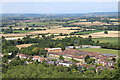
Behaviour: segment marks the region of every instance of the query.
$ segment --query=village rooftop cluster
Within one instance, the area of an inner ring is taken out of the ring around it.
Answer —
[[[43,49],[47,50],[47,57],[42,57],[37,55],[33,56],[23,54],[19,53],[14,57],[19,57],[21,59],[26,59],[25,64],[28,65],[26,64],[31,64],[35,62],[41,63],[43,62],[57,66],[57,65],[66,66],[64,67],[69,67],[73,65],[84,67],[88,69],[91,67],[96,67],[96,72],[98,69],[102,70],[106,68],[109,69],[114,69],[114,64],[116,63],[116,59],[118,56],[110,54],[103,54],[95,52],[82,51],[77,49],[72,49],[75,47],[71,46],[66,46],[66,48],[63,52],[61,48],[45,48]],[[83,45],[83,47],[87,47],[90,46],[88,47],[101,48],[98,46],[93,46],[87,45]],[[12,54],[13,53],[9,53],[7,54],[11,56]],[[12,61],[10,60],[8,60],[8,63]],[[1,55],[2,57],[4,56],[2,55]],[[78,47],[77,45],[76,48]]]

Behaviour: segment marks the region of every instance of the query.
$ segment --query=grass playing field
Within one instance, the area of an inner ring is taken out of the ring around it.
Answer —
[[[97,41],[97,40],[101,43],[107,43],[108,42],[112,44],[118,44],[118,37],[106,37],[104,38],[94,38],[93,41]]]
[[[105,54],[111,54],[118,55],[118,52],[119,50],[105,49],[101,48],[85,48],[81,49],[78,50],[80,50],[93,52],[97,52]]]

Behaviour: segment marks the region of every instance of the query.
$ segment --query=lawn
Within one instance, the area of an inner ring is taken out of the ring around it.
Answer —
[[[80,32],[74,33],[80,35],[81,35],[93,33],[99,32],[103,32],[105,30],[91,30],[93,31],[88,31]]]
[[[34,31],[35,30],[15,30],[14,33],[26,33]]]
[[[118,37],[107,37],[103,38],[95,38],[91,40],[96,41],[98,40],[100,43],[107,43],[108,42],[112,44],[118,44]]]
[[[80,50],[93,52],[97,52],[105,54],[111,54],[118,55],[118,52],[119,50],[105,49],[101,48],[85,48],[81,49],[78,50]]]

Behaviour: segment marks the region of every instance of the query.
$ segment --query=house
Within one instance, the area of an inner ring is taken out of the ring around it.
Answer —
[[[100,46],[96,46],[88,45],[82,45],[82,48],[102,48]]]
[[[116,55],[110,54],[101,54],[101,56],[112,57],[118,57]]]
[[[92,52],[84,51],[73,49],[68,49],[66,50],[65,50],[61,52],[50,52],[46,53],[48,54],[48,57],[58,58],[60,55],[63,55],[64,58],[69,58],[70,59],[74,58],[75,60],[84,62],[84,57],[85,59],[86,55],[90,55],[90,57],[95,59],[97,55],[98,58],[100,54],[98,53]]]
[[[82,65],[82,63],[77,63],[74,65],[78,65],[76,66]]]
[[[50,64],[54,65],[55,63],[55,61],[47,61],[48,64]]]
[[[62,54],[54,52],[53,52],[49,52],[47,53],[49,58],[57,58]]]
[[[104,66],[108,65],[108,61],[107,61],[103,59],[99,59],[97,64],[102,64],[102,66]]]
[[[84,67],[88,69],[91,67],[96,67],[93,65],[89,65],[82,63],[77,63],[74,65],[81,66],[83,69]]]
[[[37,62],[41,62],[47,59],[45,58],[41,58],[37,60],[39,61]]]
[[[73,60],[74,59],[78,61],[84,62],[84,60],[85,56],[74,56]]]
[[[36,60],[35,61],[40,59],[42,57],[38,56],[33,56],[32,60]]]
[[[73,49],[75,47],[77,49],[81,48],[79,47],[81,46],[66,46],[65,49]]]
[[[109,67],[110,66],[113,66],[115,64],[112,62],[108,62]]]
[[[8,64],[9,63],[13,60],[8,60]]]
[[[72,63],[68,63],[60,62],[57,64],[60,65],[68,67],[72,65]]]
[[[23,54],[17,54],[16,57],[18,57],[22,59],[30,58],[28,57],[30,56]]]
[[[66,55],[66,54],[62,56],[65,58],[73,59],[71,58],[74,56],[70,55]]]
[[[45,50],[47,50],[49,52],[62,52],[62,49],[60,48],[45,48]]]
[[[1,52],[0,55],[0,57],[3,57],[4,56]]]
[[[44,48],[44,50],[47,50],[52,48]]]
[[[13,52],[7,54],[11,56],[13,54],[11,53]]]

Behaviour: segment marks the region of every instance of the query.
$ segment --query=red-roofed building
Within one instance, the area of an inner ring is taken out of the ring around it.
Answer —
[[[16,57],[19,56],[19,58],[23,58],[24,59],[29,58],[29,56],[24,54],[17,54]]]
[[[36,60],[40,59],[40,56],[33,56],[32,60]]]
[[[41,62],[47,59],[45,58],[41,58],[37,60],[39,61],[37,62]]]
[[[84,62],[84,57],[85,59],[86,55],[88,55],[92,58],[97,59],[95,58],[99,57],[100,53],[91,52],[78,50],[74,49],[68,49],[66,50],[62,51],[64,52],[50,52],[46,53],[49,54],[49,57],[59,57],[59,55],[63,55],[64,58],[68,58],[72,59],[73,58],[76,60]]]

